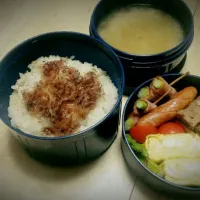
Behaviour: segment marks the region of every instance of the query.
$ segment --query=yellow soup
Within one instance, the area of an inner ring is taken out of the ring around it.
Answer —
[[[137,54],[144,55],[160,53],[168,50],[178,45],[182,41],[184,37],[184,33],[182,28],[178,21],[166,13],[162,11],[149,7],[138,7],[128,7],[120,10],[112,14],[99,25],[98,30],[99,35],[109,44],[114,47],[122,51],[133,54]]]

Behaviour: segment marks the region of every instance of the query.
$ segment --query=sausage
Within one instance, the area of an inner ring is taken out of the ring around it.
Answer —
[[[161,105],[156,108],[149,113],[140,118],[137,124],[138,126],[147,125],[152,125],[156,127],[157,127],[166,122],[171,120],[177,116],[177,112],[185,108],[191,103],[193,102],[197,95],[197,90],[195,87],[189,86],[191,87],[187,87],[182,90],[174,95],[172,99]]]

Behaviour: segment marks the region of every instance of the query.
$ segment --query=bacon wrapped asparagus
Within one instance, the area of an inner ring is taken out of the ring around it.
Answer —
[[[171,91],[168,94],[168,95],[170,98],[177,92],[176,89],[169,85],[161,76],[156,76],[158,77],[155,77],[152,81],[150,85],[150,90],[151,88],[152,93],[158,96],[161,96],[169,91]]]
[[[142,88],[139,92],[138,94],[138,98],[146,99],[147,100],[151,102],[153,102],[157,100],[160,97],[170,90],[170,92],[168,94],[169,97],[171,98],[176,92],[177,91],[160,76],[158,76],[154,78],[153,79],[151,83],[149,88],[148,86]]]
[[[153,110],[153,109],[157,107],[157,105],[145,99],[138,99],[135,103],[133,109],[133,114],[138,115],[147,113]]]
[[[154,92],[150,89],[151,88],[147,86],[142,88],[141,88],[139,92],[138,93],[138,98],[143,99],[145,99],[149,101],[155,101],[159,96],[157,94],[153,93]]]

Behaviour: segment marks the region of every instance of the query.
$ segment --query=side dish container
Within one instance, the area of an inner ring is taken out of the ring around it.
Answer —
[[[124,123],[131,111],[132,111],[133,103],[134,102],[138,99],[137,94],[139,90],[145,86],[148,86],[152,80],[148,80],[136,88],[130,96],[125,105],[122,117],[122,135],[123,135],[121,143],[123,154],[126,162],[130,171],[131,172],[138,176],[147,186],[169,196],[182,199],[192,199],[196,200],[196,198],[200,197],[200,187],[189,187],[176,185],[163,179],[156,175],[145,166],[138,158],[134,152],[131,148],[125,136],[126,132],[125,131],[125,125]],[[193,86],[197,88],[199,95],[200,93],[200,77],[191,75],[189,75],[178,82],[174,86],[178,91],[188,86]],[[170,75],[165,75],[163,76],[165,80],[169,83],[173,81],[181,75],[179,74],[168,74]]]

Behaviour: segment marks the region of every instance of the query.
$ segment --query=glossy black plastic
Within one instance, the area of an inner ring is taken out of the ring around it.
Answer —
[[[159,177],[153,173],[141,163],[129,145],[125,137],[126,132],[125,131],[124,126],[124,122],[128,115],[132,111],[133,103],[137,98],[137,94],[138,92],[141,88],[150,84],[151,80],[148,80],[136,88],[127,101],[125,106],[124,109],[122,117],[122,135],[123,135],[121,143],[124,157],[130,171],[136,175],[146,183],[149,187],[167,195],[173,197],[183,199],[193,199],[195,200],[198,196],[200,199],[200,187],[185,187],[176,185],[165,180]],[[174,85],[177,90],[180,90],[187,86],[193,86],[197,88],[198,90],[199,95],[200,93],[200,77],[191,75],[189,75]],[[171,82],[180,76],[180,74],[169,74],[163,76],[167,82]]]
[[[92,36],[103,41],[103,40],[97,32],[98,26],[102,20],[103,20],[111,13],[121,8],[129,5],[134,6],[142,5],[143,6],[150,6],[164,11],[168,13],[179,21],[184,31],[185,35],[184,39],[179,45],[174,48],[162,53],[144,56],[140,55],[135,55],[124,52],[112,47],[113,49],[120,59],[124,68],[126,80],[125,84],[126,88],[125,89],[129,92],[128,88],[132,88],[132,89],[146,80],[160,74],[168,73],[177,68],[178,68],[181,62],[184,66],[184,57],[193,40],[194,32],[193,19],[192,14],[190,10],[186,4],[181,0],[161,0],[163,1],[157,0],[101,0],[97,5],[92,14],[89,29]]]
[[[16,47],[5,56],[0,63],[0,117],[5,124],[9,127],[12,132],[31,156],[44,162],[55,164],[71,164],[83,162],[93,159],[101,155],[113,142],[117,134],[122,96],[124,87],[124,74],[123,69],[119,60],[113,51],[101,42],[89,36],[83,34],[70,32],[55,32],[41,35],[35,37],[27,40]],[[19,77],[19,72],[24,73],[27,69],[27,65],[41,56],[50,56],[48,55],[71,56],[75,56],[75,59],[85,62],[92,63],[105,70],[112,80],[114,84],[118,89],[118,99],[114,107],[106,117],[92,127],[82,132],[76,134],[63,137],[58,137],[52,138],[35,136],[23,132],[15,128],[11,125],[7,110],[9,103],[9,96],[12,92],[11,87]]]

